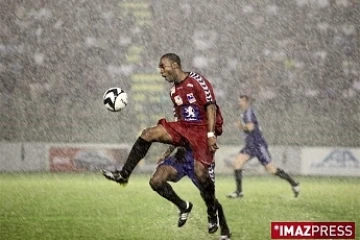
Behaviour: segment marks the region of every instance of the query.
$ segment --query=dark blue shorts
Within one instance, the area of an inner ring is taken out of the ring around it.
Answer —
[[[185,176],[189,177],[198,189],[199,185],[196,179],[196,177],[194,171],[194,161],[193,152],[190,150],[186,150],[183,159],[179,160],[174,157],[175,156],[170,156],[163,161],[163,162],[159,164],[159,166],[164,165],[171,166],[177,170],[177,175],[173,182],[177,182]],[[211,179],[215,182],[215,174],[214,170],[215,166],[215,163],[214,163],[208,168]]]
[[[267,145],[259,144],[257,145],[247,145],[239,152],[245,154],[246,154],[250,156],[250,158],[257,157],[259,161],[260,161],[262,165],[266,165],[272,161],[271,156],[268,150]]]

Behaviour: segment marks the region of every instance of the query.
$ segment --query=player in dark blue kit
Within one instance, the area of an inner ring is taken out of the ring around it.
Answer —
[[[158,162],[158,166],[150,179],[149,183],[152,189],[160,195],[178,207],[180,212],[178,222],[178,227],[182,227],[186,222],[193,206],[191,202],[182,200],[175,192],[168,181],[177,182],[185,176],[188,176],[196,187],[201,191],[201,184],[198,183],[194,171],[194,158],[192,149],[187,149],[183,147],[177,147],[170,145]],[[230,240],[231,233],[226,221],[222,206],[216,198],[216,202],[221,233],[220,240]],[[207,168],[212,179],[215,183],[215,171],[214,173],[215,164],[214,163]],[[170,154],[176,149],[175,154]]]
[[[257,157],[261,164],[265,167],[266,171],[283,179],[289,182],[296,198],[299,194],[300,190],[299,183],[293,180],[283,169],[277,168],[272,164],[272,160],[269,152],[267,143],[262,134],[256,117],[254,111],[251,107],[249,97],[245,95],[241,95],[240,98],[239,103],[241,110],[243,110],[240,120],[238,124],[239,129],[244,132],[245,142],[245,146],[240,152],[235,159],[233,163],[234,170],[236,183],[236,191],[226,196],[232,198],[236,198],[243,197],[242,184],[242,169],[243,165],[253,157]]]

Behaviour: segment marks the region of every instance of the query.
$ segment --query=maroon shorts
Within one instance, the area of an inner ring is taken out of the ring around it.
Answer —
[[[193,151],[194,156],[195,160],[201,162],[204,166],[209,167],[213,163],[214,159],[214,152],[209,151],[207,135],[208,130],[207,129],[207,125],[195,125],[191,123],[183,121],[175,122],[167,122],[166,119],[160,119],[158,123],[164,126],[167,131],[172,137],[173,145],[182,146],[190,146]]]

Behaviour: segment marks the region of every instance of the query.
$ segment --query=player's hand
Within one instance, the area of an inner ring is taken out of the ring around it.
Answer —
[[[215,152],[218,148],[217,144],[217,140],[216,137],[212,137],[208,138],[208,145],[209,149],[211,152]]]

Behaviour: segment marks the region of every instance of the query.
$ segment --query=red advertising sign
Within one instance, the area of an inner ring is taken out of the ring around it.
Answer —
[[[128,153],[128,148],[102,147],[81,147],[61,146],[59,147],[50,147],[49,151],[50,171],[94,171],[98,169],[102,169],[122,165],[126,158]]]

